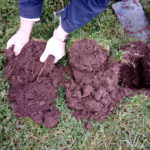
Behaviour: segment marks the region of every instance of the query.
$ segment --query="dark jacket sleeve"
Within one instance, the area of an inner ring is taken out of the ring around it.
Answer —
[[[19,0],[19,15],[24,18],[28,18],[31,19],[36,18],[40,18],[40,17],[42,13],[42,8],[43,0]]]
[[[75,30],[80,28],[85,24],[91,20],[107,8],[109,0],[71,0],[70,4],[66,7],[62,13],[61,18],[61,23],[64,30],[69,33],[75,31]]]

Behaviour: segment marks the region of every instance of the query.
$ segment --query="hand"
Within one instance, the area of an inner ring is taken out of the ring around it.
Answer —
[[[22,49],[29,40],[29,38],[30,37],[26,36],[25,35],[22,31],[18,30],[16,34],[11,37],[11,39],[9,39],[8,43],[7,41],[7,50],[10,46],[11,48],[14,44],[14,53],[16,56],[19,55]]]
[[[16,56],[19,55],[22,49],[29,40],[32,29],[33,23],[35,22],[31,21],[27,21],[23,19],[21,19],[20,22],[20,27],[18,31],[11,37],[7,43],[7,49],[14,45],[14,52]]]
[[[40,56],[40,61],[43,62],[45,62],[49,55],[53,55],[55,57],[54,62],[55,63],[57,63],[59,59],[60,60],[64,55],[65,57],[65,44],[64,40],[65,40],[67,35],[69,34],[65,32],[61,26],[60,24],[59,27],[55,30],[53,35],[48,41],[45,49],[41,57]]]
[[[57,63],[59,59],[60,60],[64,55],[65,57],[65,42],[60,41],[54,36],[48,40],[46,47],[41,57],[40,56],[40,61],[43,62],[45,62],[49,55],[53,55],[55,57],[54,62],[55,63]]]

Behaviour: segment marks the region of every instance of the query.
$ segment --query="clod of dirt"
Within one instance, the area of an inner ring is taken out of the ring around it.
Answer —
[[[86,129],[91,130],[93,127],[92,123],[86,123],[85,126]]]
[[[88,72],[95,71],[106,61],[108,55],[108,51],[104,49],[100,48],[100,47],[95,40],[89,40],[85,39],[85,40],[78,41],[74,46],[75,51],[73,50],[71,51],[70,56],[70,65],[76,68],[76,69]],[[90,51],[88,50],[90,47]],[[82,49],[81,51],[79,50]],[[87,42],[84,42],[85,41]],[[93,61],[94,60],[96,61]]]
[[[23,49],[20,55],[16,57],[14,56],[12,48],[6,50],[7,61],[8,60],[5,74],[10,80],[10,88],[8,93],[8,97],[11,103],[12,103],[12,107],[17,117],[26,117],[28,116],[32,118],[35,122],[39,124],[43,124],[47,127],[54,127],[57,125],[60,115],[60,113],[56,108],[53,102],[54,99],[58,97],[58,93],[57,92],[58,86],[63,79],[64,69],[63,67],[57,67],[56,69],[53,63],[54,59],[53,56],[49,56],[49,57],[45,63],[41,63],[39,60],[40,57],[45,48],[46,44],[45,42],[34,41],[30,41]]]
[[[74,109],[73,115],[79,120],[84,119],[101,121],[106,118],[109,114],[113,112],[117,106],[117,104],[126,98],[135,94],[146,93],[150,93],[149,91],[144,89],[145,87],[149,87],[149,82],[150,78],[148,78],[150,73],[148,72],[149,68],[147,60],[150,58],[148,54],[150,50],[149,48],[143,45],[143,49],[141,49],[142,43],[138,42],[132,47],[135,51],[131,51],[124,57],[124,61],[120,62],[110,61],[108,56],[108,52],[100,47],[94,40],[85,39],[77,42],[73,46],[70,51],[70,63],[73,74],[73,80],[72,80],[66,84],[66,100],[69,107]],[[145,73],[149,73],[146,76]],[[130,62],[129,64],[125,62]],[[132,89],[134,86],[134,90]]]

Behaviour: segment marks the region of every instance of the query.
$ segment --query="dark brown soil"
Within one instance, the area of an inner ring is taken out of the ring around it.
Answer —
[[[144,89],[150,88],[150,47],[141,42],[132,42],[125,45],[120,46],[120,49],[125,50],[127,54],[124,57],[123,64],[120,69],[121,75],[119,80],[121,81],[121,86],[128,87],[132,89],[137,89],[146,88]]]
[[[109,115],[116,108],[118,103],[124,99],[135,94],[135,93],[139,94],[144,93],[149,95],[149,91],[143,88],[149,88],[150,84],[149,71],[150,68],[148,60],[150,60],[150,54],[149,56],[150,48],[140,42],[129,43],[130,45],[127,49],[125,45],[120,48],[126,50],[130,50],[124,57],[123,62],[119,62],[111,61],[108,56],[108,52],[105,50],[103,50],[95,41],[86,39],[76,42],[70,51],[70,62],[73,74],[73,80],[68,83],[66,89],[66,99],[69,107],[73,108],[75,110],[73,114],[77,119],[84,119],[101,121]]]
[[[9,99],[12,104],[12,107],[17,117],[31,117],[37,124],[43,124],[47,127],[55,127],[57,124],[60,116],[60,112],[56,108],[54,104],[54,99],[58,97],[58,89],[62,84],[66,89],[66,101],[69,107],[74,110],[73,115],[79,120],[83,119],[101,121],[104,119],[117,108],[117,104],[121,102],[122,100],[135,94],[143,94],[149,95],[150,81],[150,67],[149,63],[150,57],[150,48],[141,42],[135,42],[120,46],[120,49],[127,51],[126,55],[124,57],[122,62],[116,62],[108,57],[109,52],[98,45],[96,41],[87,39],[85,39],[76,42],[70,50],[70,56],[69,61],[70,67],[65,68],[57,65],[53,65],[53,57],[50,55],[45,63],[40,63],[39,59],[45,47],[46,43],[37,41],[30,41],[23,49],[20,55],[16,57],[14,55],[11,48],[6,51],[7,60],[6,75],[11,81],[8,95]],[[66,81],[66,75],[68,76],[68,72],[73,72],[69,74],[70,76],[68,81]],[[87,123],[85,128],[92,128],[91,124]]]
[[[11,83],[9,91],[8,96],[9,99],[12,104],[12,107],[17,117],[26,117],[28,116],[32,118],[35,122],[39,124],[43,124],[48,127],[54,127],[57,125],[60,115],[60,113],[56,108],[54,104],[53,100],[58,97],[57,89],[58,89],[60,83],[63,79],[62,78],[66,68],[60,67],[55,68],[54,64],[52,63],[54,59],[53,58],[52,56],[49,56],[48,60],[44,63],[39,62],[39,59],[45,47],[46,43],[44,42],[30,41],[23,49],[20,55],[16,57],[14,55],[12,49],[8,49],[6,52],[7,58],[8,60],[6,70],[6,76],[10,79]]]

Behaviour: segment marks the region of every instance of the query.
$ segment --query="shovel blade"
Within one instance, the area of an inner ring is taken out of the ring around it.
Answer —
[[[120,22],[124,28],[125,32],[127,32],[128,36],[131,37],[137,38],[141,40],[148,40],[146,39],[150,38],[150,24],[146,16],[145,15],[144,11],[140,2],[136,3],[133,2],[133,0],[123,0],[125,1],[118,2],[112,5],[113,8]]]

